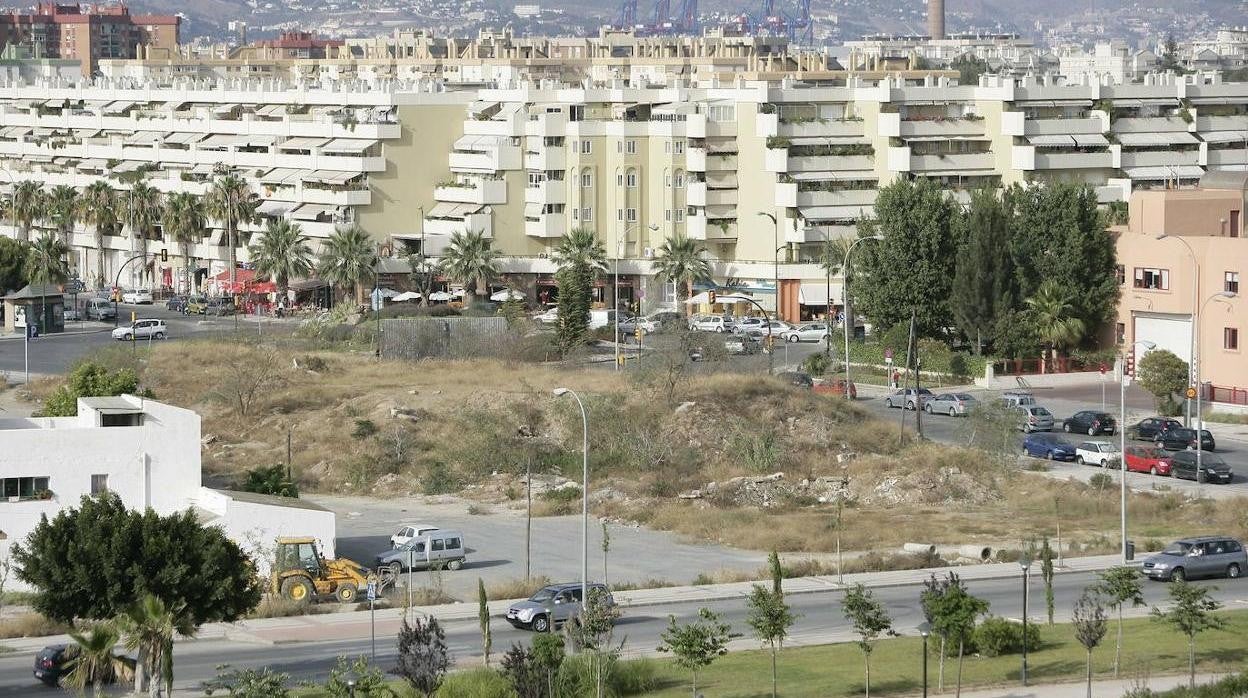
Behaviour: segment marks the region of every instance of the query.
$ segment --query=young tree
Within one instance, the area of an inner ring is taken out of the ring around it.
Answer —
[[[252,262],[259,276],[274,282],[279,300],[284,301],[288,299],[288,290],[291,279],[306,277],[311,274],[313,267],[313,254],[306,237],[298,224],[282,219],[269,222],[260,240],[249,248]]]
[[[206,695],[211,696],[220,691],[233,698],[286,698],[289,694],[289,675],[285,673],[272,673],[267,667],[260,670],[250,668],[229,670],[229,665],[221,665],[215,678],[204,682],[202,686]]]
[[[451,663],[444,632],[436,618],[431,616],[426,622],[418,617],[410,621],[404,616],[398,637],[398,663],[394,673],[407,681],[414,691],[428,698],[434,695],[441,683]]]
[[[513,643],[511,647],[504,655],[501,661],[502,673],[516,694],[517,698],[540,698],[545,692],[546,685],[542,675],[542,670],[537,661],[532,650],[518,643]],[[552,637],[552,634],[543,634],[536,637]]]
[[[668,628],[661,635],[663,644],[658,647],[658,651],[672,653],[678,666],[690,670],[692,677],[692,696],[698,697],[697,687],[698,670],[710,666],[715,659],[726,654],[728,642],[735,636],[731,631],[731,625],[722,621],[720,616],[706,608],[700,608],[698,614],[698,619],[678,626],[674,615],[670,616]]]
[[[268,495],[295,498],[299,497],[298,485],[288,477],[287,467],[280,463],[269,466],[258,466],[247,471],[244,480],[239,486],[242,491]]]
[[[1187,388],[1189,380],[1189,365],[1172,352],[1164,349],[1156,349],[1146,353],[1137,363],[1137,374],[1141,386],[1156,397],[1159,412],[1165,415],[1178,414],[1179,404],[1175,397]]]
[[[606,269],[606,254],[601,242],[597,239],[593,231],[585,228],[575,228],[563,236],[551,256],[559,268],[556,276],[559,288],[558,307],[557,342],[564,352],[568,351],[584,342],[589,325],[593,283],[597,274]]]
[[[429,296],[432,292],[434,282],[440,271],[438,262],[427,257],[423,252],[407,255],[409,267],[409,282],[415,290],[421,294],[420,302],[422,306],[429,306]]]
[[[563,636],[553,633],[537,634],[532,643],[533,658],[536,664],[545,675],[548,698],[554,698],[553,679],[563,663],[565,655],[565,646]]]
[[[993,339],[997,321],[1015,305],[1014,273],[1009,252],[1009,223],[1002,203],[996,191],[984,188],[976,191],[972,196],[970,207],[965,220],[966,238],[958,252],[950,302],[952,314],[956,324],[971,341],[978,354],[982,353],[985,342]]]
[[[769,646],[771,653],[771,668],[772,698],[776,698],[777,674],[776,659],[778,650],[797,618],[785,601],[783,595],[760,585],[754,585],[751,593],[747,600],[747,623],[753,630],[756,637]]]
[[[147,677],[151,677],[150,693],[153,697],[157,696],[162,683],[168,684],[172,682],[172,646],[174,635],[179,634],[185,637],[193,636],[196,630],[183,606],[171,608],[155,595],[146,594],[118,618],[117,622],[127,649],[136,651],[137,655],[134,670],[136,693],[142,693]],[[168,675],[164,677],[165,657],[168,653]]]
[[[1069,290],[1062,288],[1054,280],[1046,280],[1033,295],[1025,299],[1026,309],[1023,314],[1028,322],[1033,325],[1036,335],[1048,346],[1052,359],[1057,360],[1060,351],[1075,345],[1084,337],[1087,328],[1082,319],[1077,315],[1078,311],[1074,304],[1074,299]]]
[[[1095,588],[1096,591],[1116,613],[1118,618],[1114,663],[1114,677],[1119,677],[1123,635],[1123,607],[1128,603],[1135,607],[1144,605],[1142,578],[1137,569],[1125,566],[1118,566],[1102,572]]]
[[[1098,594],[1093,590],[1086,590],[1073,607],[1073,622],[1076,638],[1086,651],[1086,672],[1087,698],[1092,698],[1092,652],[1100,644],[1107,632],[1107,618],[1104,607]]]
[[[0,237],[0,290],[6,293],[20,289],[27,283],[25,271],[26,264],[30,254],[31,244],[27,242],[21,241],[6,237]]]
[[[97,362],[88,360],[77,365],[62,385],[57,388],[45,401],[39,416],[56,417],[77,416],[77,398],[82,397],[103,397],[139,393],[139,380],[133,369],[123,368],[112,370]]]
[[[608,570],[608,558],[611,541],[607,523],[605,520],[601,523],[602,529],[602,536],[601,549],[603,556],[603,583],[609,585]]]
[[[1223,605],[1209,595],[1217,589],[1213,587],[1201,587],[1193,586],[1183,579],[1172,581],[1168,590],[1172,608],[1166,611],[1154,606],[1151,613],[1155,620],[1169,624],[1186,637],[1188,641],[1189,657],[1189,687],[1194,689],[1196,668],[1195,651],[1195,636],[1204,631],[1222,629],[1226,624],[1223,618],[1215,614]]]
[[[69,270],[65,260],[68,255],[68,247],[50,234],[44,234],[30,246],[23,269],[25,276],[32,285],[45,286],[62,283],[68,278]],[[41,299],[39,313],[41,326],[46,312],[41,290]]]
[[[387,683],[386,674],[380,669],[369,664],[368,657],[360,656],[351,662],[346,656],[338,656],[334,666],[330,671],[328,680],[325,686],[326,692],[333,698],[398,698],[396,693]],[[354,679],[354,687],[348,685],[348,676]]]
[[[204,201],[205,212],[213,218],[224,223],[226,232],[226,243],[229,250],[229,281],[232,289],[237,281],[237,249],[239,245],[239,226],[254,221],[259,203],[259,199],[246,180],[234,174],[226,174],[214,181]]]
[[[488,292],[488,283],[499,275],[497,263],[498,253],[494,248],[492,239],[485,236],[483,231],[453,232],[441,259],[441,269],[449,278],[462,284],[476,295],[483,298]]]
[[[115,650],[121,636],[114,625],[107,622],[94,624],[87,632],[71,631],[67,633],[74,643],[68,651],[69,656],[66,667],[65,683],[82,694],[90,684],[94,696],[101,696],[101,685],[115,679],[126,680],[129,676],[129,669],[124,658],[118,655]]]
[[[933,632],[958,643],[958,668],[955,695],[960,697],[962,673],[966,642],[972,635],[978,618],[988,612],[989,606],[988,602],[971,595],[958,577],[950,572],[942,593],[931,598],[928,603],[928,608],[931,615]]]
[[[595,676],[596,693],[599,698],[603,696],[608,663],[618,656],[619,647],[613,646],[613,634],[615,625],[621,615],[618,607],[608,602],[608,593],[600,587],[591,587],[588,592],[588,598],[573,622],[566,623],[564,627],[576,649],[590,653]]]
[[[483,580],[479,576],[478,581],[478,619],[482,637],[484,665],[489,666],[490,653],[492,645],[490,615],[488,605],[488,598]]]
[[[948,636],[935,626],[935,615],[938,604],[951,583],[951,579],[956,580],[956,576],[951,573],[944,579],[938,579],[933,572],[923,584],[923,589],[920,593],[920,604],[925,620],[932,631],[939,638],[937,692],[943,692],[944,662]]]
[[[858,644],[864,655],[865,679],[863,696],[870,697],[870,656],[876,640],[882,635],[896,635],[893,629],[891,617],[882,603],[876,599],[871,591],[861,584],[856,584],[846,591],[843,601],[843,611],[846,618],[852,625],[859,638]]]
[[[1055,572],[1054,563],[1054,552],[1046,535],[1043,540],[1039,556],[1041,564],[1040,568],[1045,590],[1045,596],[1048,624],[1053,626],[1055,609],[1054,588],[1053,584]]]
[[[685,315],[689,315],[690,309],[684,301],[693,296],[693,283],[710,278],[711,274],[709,262],[704,258],[705,249],[694,240],[679,234],[674,237],[666,239],[659,249],[653,266],[656,274],[659,278],[674,284],[684,293],[677,292],[677,301],[681,306]]]
[[[768,566],[772,580],[772,591],[777,594],[782,594],[783,569],[777,552],[774,548],[769,554],[768,561]]]
[[[345,290],[353,291],[355,303],[362,306],[365,302],[364,285],[374,276],[377,259],[376,247],[365,231],[357,225],[337,228],[323,243],[317,266],[317,270],[320,275]]]

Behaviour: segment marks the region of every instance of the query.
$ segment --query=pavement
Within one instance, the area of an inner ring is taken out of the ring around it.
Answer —
[[[993,689],[962,691],[963,698],[1084,698],[1088,695],[1086,682],[1054,684],[1023,687],[1001,687]],[[1145,686],[1154,691],[1163,691],[1188,684],[1188,677],[1184,675],[1151,677],[1146,680],[1138,680],[1134,677],[1109,680],[1093,681],[1091,695],[1100,698],[1108,698],[1112,696],[1124,696],[1134,689]],[[1224,678],[1224,674],[1197,674],[1197,684],[1209,683]]]

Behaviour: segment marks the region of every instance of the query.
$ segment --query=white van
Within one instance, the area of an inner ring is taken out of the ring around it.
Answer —
[[[1038,402],[1032,393],[1023,391],[1004,391],[1001,397],[1002,401],[1009,407],[1025,407],[1036,406]]]
[[[405,544],[377,555],[375,561],[377,569],[389,568],[390,572],[398,574],[410,568],[417,569],[443,568],[455,571],[461,569],[466,560],[466,553],[462,532],[438,529],[412,537]]]

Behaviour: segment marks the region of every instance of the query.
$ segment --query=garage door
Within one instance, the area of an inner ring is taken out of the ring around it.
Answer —
[[[1189,315],[1154,313],[1136,313],[1134,320],[1134,340],[1154,342],[1157,348],[1169,350],[1184,361],[1189,362],[1191,347],[1191,324]],[[1142,353],[1137,352],[1137,360]]]

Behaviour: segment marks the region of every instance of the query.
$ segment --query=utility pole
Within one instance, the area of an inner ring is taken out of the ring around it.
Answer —
[[[914,400],[916,415],[916,432],[919,439],[923,439],[922,422],[922,416],[923,408],[920,391],[920,360],[915,326],[917,317],[917,311],[912,311],[911,328],[911,340],[912,344],[911,353],[913,360],[914,379],[915,393]]]

